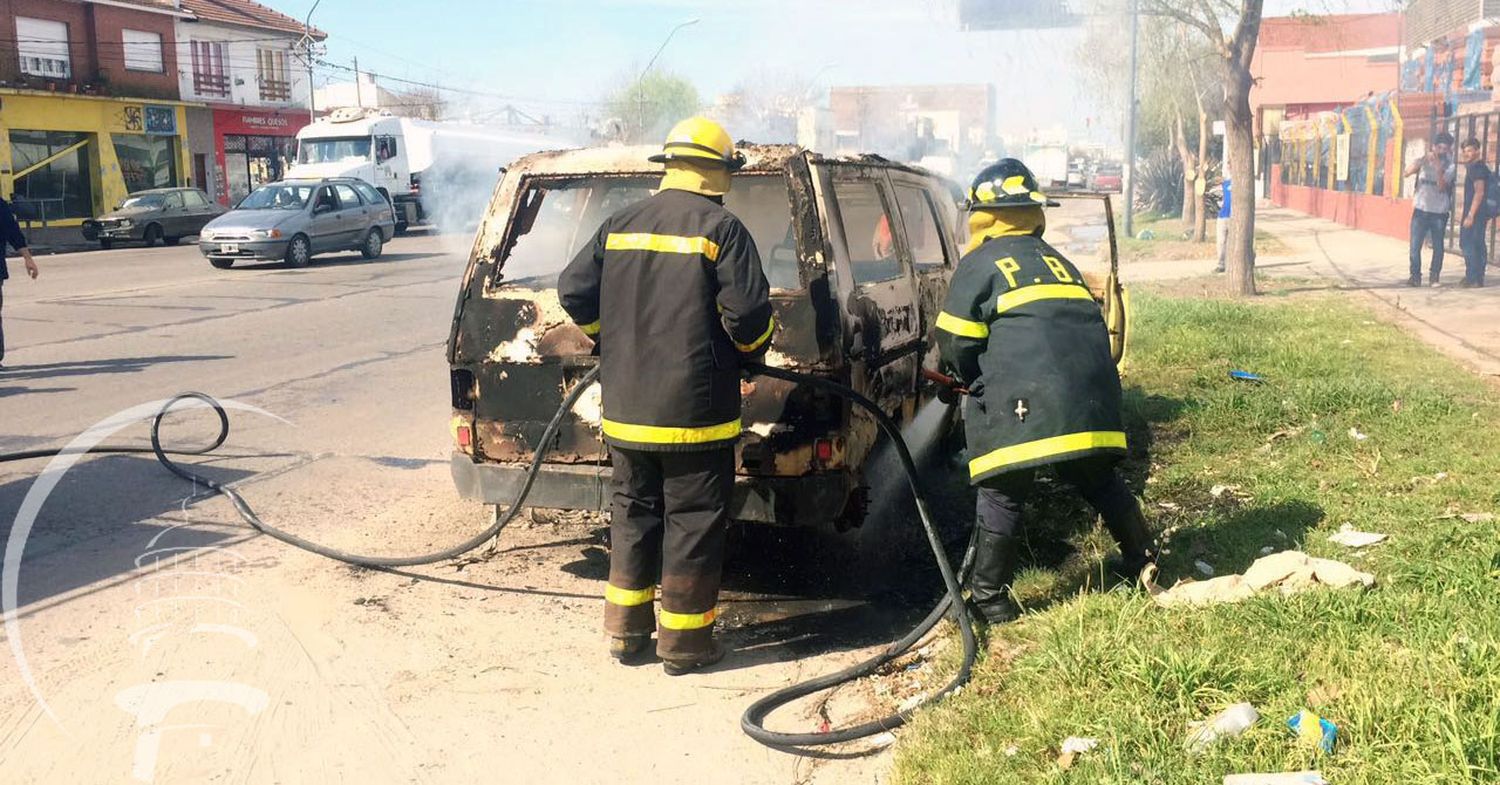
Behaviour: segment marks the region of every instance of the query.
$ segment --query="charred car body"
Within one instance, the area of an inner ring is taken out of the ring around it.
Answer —
[[[958,259],[963,220],[950,183],[928,172],[875,157],[829,158],[792,146],[750,146],[725,203],[754,236],[770,284],[777,325],[766,364],[826,376],[861,391],[901,421],[937,391],[922,381],[921,369],[934,349],[930,334]],[[592,341],[561,311],[556,292],[557,275],[606,217],[657,188],[661,167],[646,160],[655,149],[615,147],[541,153],[519,159],[502,178],[479,229],[457,303],[449,345],[453,407],[453,476],[461,494],[492,504],[511,503],[548,423],[573,385],[595,364]],[[777,380],[756,377],[744,382],[743,435],[737,447],[737,479],[733,515],[739,520],[788,525],[858,525],[864,517],[862,468],[876,441],[875,421],[842,399]],[[543,508],[602,509],[608,504],[608,451],[600,436],[600,396],[595,388],[568,413],[527,502]]]

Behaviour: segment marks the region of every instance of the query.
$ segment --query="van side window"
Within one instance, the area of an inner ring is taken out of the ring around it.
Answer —
[[[856,180],[834,180],[833,189],[841,218],[854,283],[859,284],[883,281],[901,277],[903,271],[896,252],[892,220],[876,183]]]
[[[941,236],[942,224],[929,194],[922,188],[901,184],[895,186],[896,196],[914,263],[919,270],[939,268],[949,264]]]

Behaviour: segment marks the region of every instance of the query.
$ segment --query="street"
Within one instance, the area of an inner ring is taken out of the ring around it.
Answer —
[[[148,455],[85,458],[63,476],[26,533],[11,528],[45,461],[0,464],[0,517],[10,542],[5,578],[19,592],[0,689],[0,763],[11,782],[430,782],[496,781],[533,782],[674,781],[713,766],[749,783],[807,778],[813,763],[764,749],[738,732],[738,715],[757,694],[845,665],[914,623],[938,582],[924,571],[871,593],[869,573],[828,569],[882,536],[879,522],[822,551],[820,536],[742,531],[726,577],[725,623],[736,657],[710,674],[669,680],[656,665],[628,669],[608,661],[599,624],[607,554],[598,516],[538,516],[503,533],[501,554],[479,561],[384,573],[343,566],[252,533],[222,498],[202,499]],[[232,409],[229,442],[212,457],[182,459],[241,490],[265,520],[320,542],[365,553],[408,554],[456,543],[489,522],[482,506],[458,498],[447,473],[449,385],[443,348],[463,263],[463,238],[416,235],[392,241],[376,262],[349,253],[320,257],[306,270],[265,263],[215,271],[191,245],[40,257],[41,278],[6,282],[7,368],[0,380],[0,451],[58,447],[117,412],[194,389],[259,411]],[[173,446],[200,444],[214,433],[213,415],[200,410],[173,417],[163,434]],[[683,753],[667,757],[620,728],[661,729]],[[880,757],[833,768],[833,779],[871,778],[889,763]],[[105,442],[146,444],[147,423],[140,419]],[[815,721],[791,716],[790,728]]]

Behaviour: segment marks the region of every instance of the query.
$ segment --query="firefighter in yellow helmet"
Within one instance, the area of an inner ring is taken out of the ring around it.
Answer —
[[[612,471],[611,563],[605,599],[605,629],[611,637],[610,654],[627,663],[644,655],[653,631],[658,633],[656,652],[668,674],[678,675],[719,662],[725,651],[713,638],[728,511],[735,473],[734,445],[741,432],[740,367],[768,348],[775,326],[760,258],[748,229],[722,205],[732,176],[744,163],[724,128],[704,118],[690,118],[672,128],[660,153],[649,158],[665,167],[659,192],[610,216],[559,277],[558,290],[563,309],[599,346],[603,408],[602,432],[610,448]],[[659,575],[661,609],[652,618]]]
[[[1078,491],[1101,516],[1123,555],[1116,570],[1133,579],[1155,555],[1156,548],[1140,507],[1115,466],[1126,452],[1120,379],[1110,351],[1108,331],[1081,273],[1062,253],[1042,239],[1046,224],[1043,208],[1058,206],[1041,191],[1034,175],[1020,160],[1004,159],[980,172],[971,189],[969,225],[972,238],[955,272],[935,327],[943,364],[970,390],[964,415],[971,481],[977,488],[977,525],[975,562],[970,579],[971,603],[990,624],[1011,621],[1020,611],[1009,594],[1017,563],[1022,510],[1040,469],[1048,468]]]

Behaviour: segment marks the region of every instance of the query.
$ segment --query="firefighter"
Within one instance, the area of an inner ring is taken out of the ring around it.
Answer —
[[[728,510],[735,474],[734,445],[741,432],[740,365],[765,353],[775,328],[767,283],[755,244],[745,226],[722,205],[734,172],[745,164],[726,131],[710,120],[694,117],[675,125],[654,161],[665,165],[659,192],[610,216],[561,274],[557,290],[564,310],[598,345],[603,401],[602,431],[613,465],[610,572],[606,590],[605,621],[612,657],[630,663],[644,654],[654,630],[658,632],[656,651],[669,675],[680,675],[718,662],[725,651],[713,638]],[[652,620],[658,574],[660,578],[660,614]]]
[[[1077,268],[1043,239],[1046,207],[1058,206],[1041,192],[1033,174],[1020,160],[1004,159],[982,170],[973,183],[969,203],[971,236],[936,324],[942,362],[969,390],[965,420],[971,483],[977,487],[976,557],[970,583],[971,603],[991,623],[1009,622],[1020,613],[1009,593],[1017,562],[1017,537],[1024,506],[1039,468],[1049,466],[1098,510],[1121,551],[1120,573],[1135,577],[1154,556],[1154,545],[1138,504],[1115,467],[1127,450],[1121,412],[1121,385],[1101,313]]]

